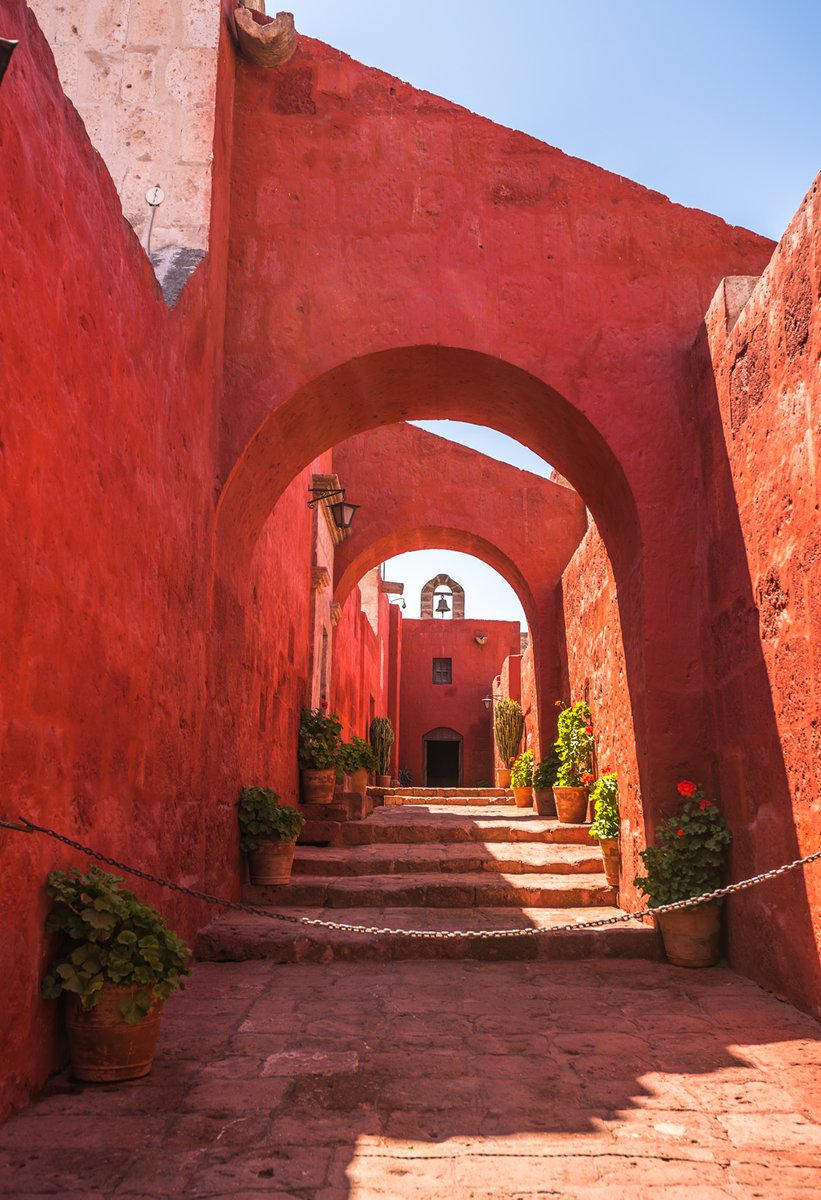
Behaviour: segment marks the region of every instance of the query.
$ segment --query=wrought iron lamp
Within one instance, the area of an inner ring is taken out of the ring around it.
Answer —
[[[486,710],[490,710],[492,704],[498,703],[503,698],[500,696],[493,693],[491,695],[483,697],[482,702]]]
[[[350,528],[355,512],[360,506],[346,501],[346,488],[332,490],[312,487],[308,489],[312,494],[312,499],[308,501],[308,506],[311,507],[322,501],[330,501],[335,497],[339,498],[328,504],[335,524],[338,529],[343,530]]]

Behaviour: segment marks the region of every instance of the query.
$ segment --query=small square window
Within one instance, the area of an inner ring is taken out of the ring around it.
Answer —
[[[433,665],[432,678],[433,684],[452,684],[452,658],[433,658]]]

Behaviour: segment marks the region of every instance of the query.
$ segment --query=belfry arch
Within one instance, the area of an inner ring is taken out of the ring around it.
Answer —
[[[440,573],[425,584],[421,590],[420,605],[420,615],[422,619],[434,618],[434,598],[438,589],[444,589],[450,592],[452,599],[452,619],[463,619],[465,615],[465,593],[464,588],[447,574]]]

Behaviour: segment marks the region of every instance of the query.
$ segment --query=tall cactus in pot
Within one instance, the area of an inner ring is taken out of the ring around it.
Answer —
[[[378,761],[377,773],[383,777],[390,775],[390,755],[394,740],[394,733],[391,721],[388,717],[374,717],[370,722],[369,738],[373,749]]]
[[[521,706],[514,700],[506,699],[499,702],[496,707],[494,717],[494,730],[496,743],[499,754],[506,768],[518,754],[524,733],[524,715]]]

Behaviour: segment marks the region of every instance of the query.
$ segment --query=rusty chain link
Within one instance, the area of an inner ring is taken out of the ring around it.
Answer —
[[[0,827],[18,832],[43,834],[105,864],[159,886],[191,897],[206,903],[295,925],[318,927],[347,932],[436,940],[457,939],[496,939],[535,936],[616,925],[646,917],[688,908],[730,895],[793,870],[821,858],[821,850],[781,866],[701,895],[672,903],[612,917],[540,928],[531,927],[496,930],[415,930],[359,925],[281,913],[263,907],[212,895],[168,880],[119,861],[47,827],[39,826],[21,816],[16,823],[0,818]]]

